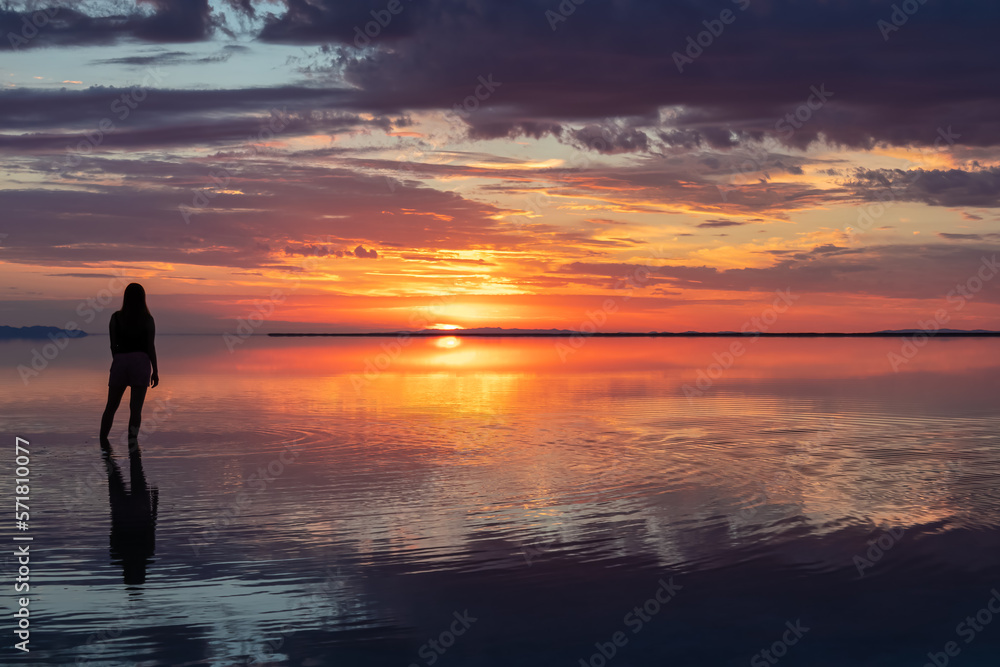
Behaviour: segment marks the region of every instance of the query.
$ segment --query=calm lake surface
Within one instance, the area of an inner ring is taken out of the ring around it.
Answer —
[[[859,666],[950,664],[967,667],[1000,663],[1000,339],[932,339],[895,372],[886,355],[901,352],[901,339],[759,339],[729,360],[730,339],[590,339],[577,349],[553,339],[416,339],[394,348],[393,339],[245,339],[230,352],[221,336],[159,336],[161,386],[148,392],[139,458],[121,440],[129,414],[123,404],[112,432],[114,458],[105,459],[96,440],[111,359],[106,336],[73,340],[26,386],[16,371],[44,341],[0,342],[5,371],[0,388],[5,458],[0,504],[13,508],[14,436],[30,441],[31,534],[31,654],[13,650],[13,516],[5,525],[2,665],[203,665],[678,666],[772,665]]]

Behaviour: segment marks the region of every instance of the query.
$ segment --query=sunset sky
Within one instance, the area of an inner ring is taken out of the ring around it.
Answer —
[[[578,328],[590,321],[601,331],[738,330],[767,311],[779,290],[795,298],[768,328],[773,331],[850,331],[915,328],[944,311],[950,329],[1000,329],[1000,278],[992,263],[1000,244],[1000,4],[985,1],[603,0],[283,0],[88,0],[80,2],[0,2],[0,324],[62,326],[70,322],[102,334],[127,281],[143,283],[160,333],[224,332],[255,312],[261,314],[259,331],[366,331],[439,327]],[[97,318],[84,316],[104,289],[116,297]]]

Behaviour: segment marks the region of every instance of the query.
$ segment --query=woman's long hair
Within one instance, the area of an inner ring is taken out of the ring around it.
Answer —
[[[122,307],[120,311],[120,316],[130,323],[144,322],[147,318],[151,318],[151,314],[148,310],[144,288],[139,283],[130,283],[124,290]]]

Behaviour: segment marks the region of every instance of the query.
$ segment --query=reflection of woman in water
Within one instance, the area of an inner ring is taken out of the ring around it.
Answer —
[[[112,562],[122,564],[125,585],[137,585],[145,583],[147,566],[152,560],[155,550],[155,529],[158,505],[158,489],[154,486],[148,486],[141,462],[141,454],[138,447],[129,447],[131,491],[126,487],[121,470],[114,460],[110,446],[102,448],[104,460],[107,468],[111,511],[110,549]]]
[[[113,357],[110,373],[107,404],[101,420],[100,439],[102,445],[109,445],[108,439],[115,413],[119,406],[126,387],[131,387],[128,435],[130,445],[136,444],[141,421],[141,412],[148,386],[156,387],[159,383],[157,360],[154,346],[155,324],[147,307],[144,288],[139,283],[131,283],[124,290],[122,309],[112,314],[109,327],[111,349]]]

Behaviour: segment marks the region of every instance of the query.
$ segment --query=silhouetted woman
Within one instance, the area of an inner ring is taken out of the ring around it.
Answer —
[[[108,438],[115,414],[126,388],[131,386],[128,436],[130,447],[136,443],[141,422],[141,412],[148,386],[156,387],[159,381],[157,361],[154,344],[155,328],[154,321],[146,305],[145,291],[139,283],[130,283],[124,291],[122,308],[112,314],[109,325],[110,343],[113,359],[110,370],[108,400],[101,422],[100,439],[102,446],[110,445]]]

